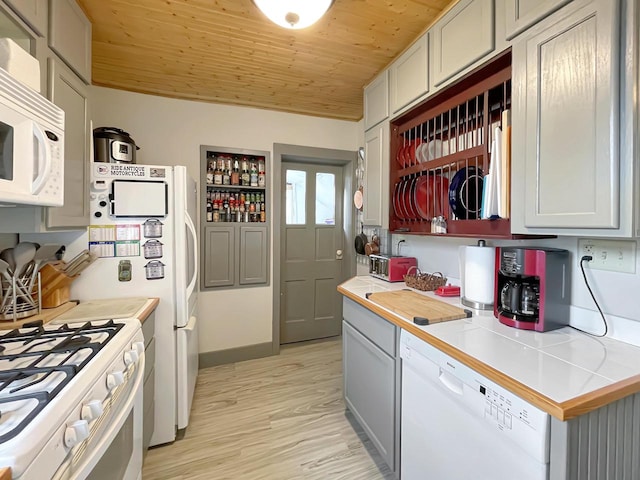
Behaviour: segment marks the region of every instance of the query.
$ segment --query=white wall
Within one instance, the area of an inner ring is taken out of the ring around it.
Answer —
[[[598,302],[603,310],[610,326],[610,336],[640,346],[640,257],[636,256],[636,274],[628,274],[586,269],[587,277]],[[453,280],[453,284],[458,284],[460,278],[458,256],[458,246],[463,245],[475,245],[477,240],[464,238],[442,238],[427,236],[405,235],[392,235],[394,254],[398,240],[405,239],[401,247],[401,255],[417,256],[419,268],[427,272],[439,271]],[[579,266],[579,257],[577,251],[578,237],[560,237],[556,239],[504,241],[488,241],[487,245],[498,246],[510,245],[529,246],[544,246],[567,249],[571,252],[572,264],[571,316],[570,321],[572,325],[597,333],[603,331],[602,320],[586,287]]]
[[[95,126],[114,126],[126,130],[141,148],[137,153],[137,163],[168,165],[186,165],[191,175],[198,181],[200,176],[200,145],[265,150],[273,153],[273,143],[282,143],[336,149],[357,150],[361,128],[359,123],[334,120],[262,110],[164,98],[93,86],[92,111]],[[272,341],[272,286],[264,288],[200,292],[201,337],[200,352],[209,352]]]

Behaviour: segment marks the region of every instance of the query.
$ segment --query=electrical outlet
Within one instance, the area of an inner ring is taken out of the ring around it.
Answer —
[[[636,241],[618,240],[586,239],[578,239],[578,263],[584,255],[588,255],[592,257],[591,262],[584,262],[585,267],[592,269],[634,274],[636,271]]]

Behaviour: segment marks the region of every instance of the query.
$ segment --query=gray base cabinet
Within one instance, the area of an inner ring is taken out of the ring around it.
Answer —
[[[343,299],[343,374],[345,403],[391,470],[398,476],[399,472],[400,424],[400,361],[398,353],[399,328],[348,299]]]
[[[155,393],[155,312],[153,312],[146,320],[142,326],[145,346],[145,367],[143,379],[143,453],[148,449],[152,435],[154,431],[154,419],[155,403],[154,399]]]

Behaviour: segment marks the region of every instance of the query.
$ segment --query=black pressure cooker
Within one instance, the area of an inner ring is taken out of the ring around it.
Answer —
[[[99,127],[94,129],[93,133],[94,139],[94,162],[101,162],[127,164],[136,164],[136,152],[139,148],[129,134],[124,130],[114,127]]]

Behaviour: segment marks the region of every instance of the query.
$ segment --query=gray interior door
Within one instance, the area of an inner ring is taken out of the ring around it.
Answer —
[[[342,278],[342,255],[344,238],[343,211],[344,180],[341,167],[334,166],[285,162],[283,166],[281,193],[282,216],[281,229],[281,276],[280,343],[288,343],[341,335],[342,303],[336,287]]]

